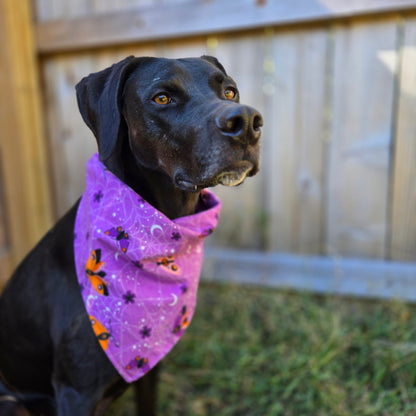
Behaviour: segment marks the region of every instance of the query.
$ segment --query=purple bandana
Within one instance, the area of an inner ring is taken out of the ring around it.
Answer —
[[[204,189],[201,194],[205,208],[196,214],[171,220],[151,206],[107,169],[95,154],[87,164],[86,189],[79,206],[75,224],[75,240],[74,245],[76,270],[84,302],[95,334],[101,346],[116,369],[127,382],[137,380],[153,367],[172,349],[190,322],[195,309],[197,289],[203,256],[203,239],[216,228],[221,202],[210,192]]]

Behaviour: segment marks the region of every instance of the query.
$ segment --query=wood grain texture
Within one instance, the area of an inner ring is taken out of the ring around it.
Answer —
[[[63,57],[55,61],[45,61],[43,68],[43,74],[45,81],[46,90],[45,110],[51,154],[51,164],[54,175],[53,182],[55,201],[56,216],[60,218],[81,195],[85,182],[84,176],[87,159],[96,151],[96,142],[93,135],[84,123],[78,110],[74,85],[83,77],[94,71],[93,61],[88,55],[76,60]]]
[[[42,21],[83,17],[93,14],[100,13],[109,13],[141,8],[145,8],[151,6],[164,6],[165,3],[174,4],[186,3],[190,0],[109,0],[74,0],[70,1],[52,0],[33,0],[37,21]]]
[[[252,0],[212,0],[214,1],[166,2],[161,9],[159,4],[148,7],[139,7],[111,13],[88,14],[77,18],[73,17],[73,13],[69,13],[70,20],[64,10],[61,14],[61,19],[39,22],[36,29],[37,46],[40,53],[49,53],[125,44],[175,38],[260,28],[267,26],[275,26],[301,23],[385,12],[416,9],[416,0],[351,0],[347,2],[343,0],[313,0],[271,1],[259,2]],[[70,4],[72,2],[62,2],[62,6]]]
[[[328,34],[324,29],[277,33],[274,38],[272,51],[275,81],[274,91],[269,104],[275,113],[267,121],[272,125],[268,132],[270,143],[266,163],[269,169],[268,180],[270,227],[270,249],[280,251],[310,253],[321,253],[323,233],[323,202],[324,142],[326,86]]]
[[[416,134],[416,41],[416,19],[405,19],[404,24],[404,36],[401,54],[402,60],[400,67],[399,81],[397,123],[395,142],[395,148],[393,165],[394,167],[392,183],[392,199],[391,240],[389,257],[396,260],[415,261],[416,257]]]
[[[0,128],[2,163],[4,177],[6,206],[12,259],[11,264],[15,264],[37,241],[52,223],[51,196],[49,180],[49,172],[41,110],[41,102],[33,34],[32,18],[29,0],[22,0],[18,2],[11,0],[3,0],[0,4],[0,35],[2,40],[0,88],[2,92],[3,101],[0,107]]]
[[[379,57],[381,51],[395,51],[397,39],[397,21],[393,19],[369,25],[364,22],[336,26],[334,33],[334,65],[331,128],[328,181],[328,198],[327,240],[329,254],[375,258],[384,258],[388,226],[387,212],[388,208],[391,134],[392,130],[395,76],[391,71],[387,69]]]

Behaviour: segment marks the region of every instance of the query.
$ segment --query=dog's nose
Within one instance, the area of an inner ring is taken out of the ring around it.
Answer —
[[[217,127],[221,130],[222,134],[245,143],[253,143],[258,141],[261,135],[261,128],[263,125],[263,119],[260,113],[252,107],[238,104],[234,106],[225,108],[217,115],[215,119]]]

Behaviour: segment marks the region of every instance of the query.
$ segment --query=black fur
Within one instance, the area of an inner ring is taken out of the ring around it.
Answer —
[[[84,78],[76,87],[79,109],[84,120],[96,137],[100,158],[110,170],[148,201],[170,218],[193,214],[199,202],[199,192],[202,188],[218,184],[235,185],[258,171],[261,116],[256,110],[240,104],[236,85],[216,59],[209,57],[174,60],[147,57],[143,58],[129,57],[109,68]],[[120,377],[97,342],[83,304],[75,272],[73,253],[73,232],[78,202],[64,217],[52,228],[15,271],[0,299],[0,397],[18,400],[0,400],[0,415],[37,415],[82,416],[103,414],[110,403],[128,387]],[[140,415],[155,415],[156,371],[152,371],[137,382]],[[170,99],[166,105],[157,104],[154,97],[165,95]],[[225,90],[234,92],[229,96],[224,95]]]

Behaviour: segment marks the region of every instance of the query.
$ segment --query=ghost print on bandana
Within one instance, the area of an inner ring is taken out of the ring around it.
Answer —
[[[203,252],[203,239],[216,228],[220,207],[220,201],[207,189],[200,192],[204,208],[195,214],[171,220],[158,211],[122,182],[100,162],[96,153],[87,164],[86,189],[81,199],[76,218],[74,246],[76,269],[83,299],[94,332],[99,343],[116,369],[128,383],[141,377],[169,352],[189,325],[194,312]]]

